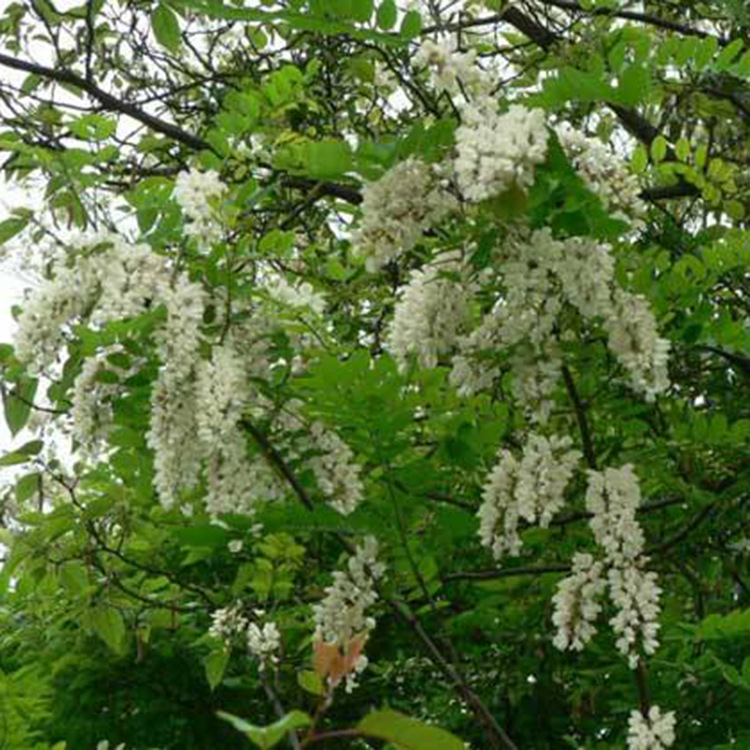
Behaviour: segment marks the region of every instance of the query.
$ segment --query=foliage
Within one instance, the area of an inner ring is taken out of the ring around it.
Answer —
[[[0,349],[3,415],[17,445],[0,458],[4,561],[0,577],[0,746],[11,748],[186,748],[388,744],[413,750],[461,747],[548,748],[642,747],[628,737],[628,715],[655,706],[676,716],[676,747],[750,746],[750,235],[746,223],[750,64],[747,11],[740,2],[621,3],[608,0],[396,3],[392,0],[84,0],[18,0],[0,10],[0,148],[5,181],[29,188],[36,203],[15,208],[0,226],[7,257],[35,277],[36,291],[16,311],[20,334]],[[585,553],[611,573],[633,570],[660,587],[658,649],[651,654],[640,629],[623,651],[612,621],[624,606],[600,595],[597,628],[580,652],[555,648],[561,596]],[[635,477],[618,523],[597,527],[592,475],[626,483]],[[588,308],[572,292],[594,274],[602,297]],[[541,464],[549,468],[515,509],[518,485]],[[330,639],[337,612],[349,617],[344,638]],[[548,280],[539,297],[519,295],[538,276]],[[632,555],[603,536],[631,535]],[[562,450],[572,466],[558,492]]]

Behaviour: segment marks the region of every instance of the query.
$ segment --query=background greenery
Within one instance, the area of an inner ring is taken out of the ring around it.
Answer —
[[[320,346],[305,377],[284,373],[260,386],[273,403],[302,399],[308,415],[338,429],[367,470],[367,503],[346,520],[318,503],[311,476],[299,475],[314,511],[292,497],[251,519],[229,516],[222,527],[161,509],[152,488],[153,466],[145,441],[152,371],[117,407],[107,462],[77,462],[72,480],[43,444],[35,440],[0,460],[17,469],[2,505],[7,556],[0,578],[0,748],[93,748],[101,739],[135,748],[246,747],[249,741],[215,713],[221,709],[263,726],[278,719],[250,658],[238,649],[228,656],[206,635],[212,611],[237,599],[268,609],[283,629],[285,654],[276,682],[286,710],[314,711],[319,699],[311,670],[309,609],[343,559],[339,538],[374,533],[386,547],[389,581],[367,651],[372,663],[355,693],[339,693],[322,726],[342,730],[384,706],[445,728],[475,747],[504,746],[484,728],[470,696],[476,695],[519,748],[623,747],[627,715],[639,700],[635,684],[606,627],[580,656],[552,649],[551,597],[573,554],[588,538],[579,487],[571,510],[546,530],[529,530],[522,560],[498,570],[478,544],[476,513],[482,483],[500,444],[514,446],[524,420],[500,392],[461,400],[447,384],[447,367],[401,375],[380,344],[394,304],[394,289],[436,248],[477,242],[476,266],[485,266],[504,211],[567,233],[617,239],[620,230],[561,158],[547,160],[526,203],[482,207],[478,215],[425,240],[399,265],[368,275],[343,231],[357,212],[363,184],[410,154],[436,162],[452,147],[457,115],[447,96],[437,96],[412,60],[420,40],[439,31],[455,32],[485,60],[503,61],[497,96],[543,107],[553,120],[587,125],[631,160],[650,210],[638,237],[617,244],[620,279],[647,296],[672,347],[670,392],[655,403],[643,403],[611,376],[617,370],[600,341],[580,341],[569,352],[572,372],[600,465],[635,463],[647,502],[641,517],[663,589],[662,647],[650,663],[648,688],[653,702],[678,713],[678,747],[750,747],[750,544],[750,394],[750,236],[746,228],[750,123],[750,17],[742,2],[543,2],[430,3],[406,13],[391,0],[322,0],[246,3],[188,0],[91,0],[79,5],[26,0],[5,5],[0,16],[0,145],[4,178],[37,186],[41,199],[0,224],[0,240],[33,245],[91,228],[134,227],[157,252],[177,257],[193,279],[242,297],[251,294],[261,263],[310,282],[329,300]],[[146,315],[125,327],[76,331],[60,381],[38,385],[5,344],[0,347],[5,419],[16,434],[40,407],[62,419],[82,357],[110,340],[127,340],[137,356],[154,351]],[[189,250],[171,190],[176,173],[192,164],[217,170],[230,187],[231,236],[205,257]],[[561,392],[554,420],[576,425],[571,396]],[[295,321],[286,321],[274,344],[291,359]]]

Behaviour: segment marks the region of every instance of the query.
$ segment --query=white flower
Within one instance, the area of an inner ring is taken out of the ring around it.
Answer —
[[[625,161],[620,158],[615,151],[609,149],[600,141],[586,136],[568,123],[564,123],[556,129],[561,146],[589,189],[599,197],[607,210],[611,211],[618,218],[635,220],[635,225],[639,227],[646,212],[646,205],[640,198],[641,187],[636,176],[630,172]]]
[[[284,277],[278,276],[269,280],[266,288],[273,299],[283,304],[293,307],[307,307],[318,315],[322,314],[325,308],[325,298],[320,294],[315,292],[307,281],[293,287]]]
[[[184,231],[187,236],[195,237],[201,245],[211,245],[221,237],[221,226],[216,208],[216,204],[226,190],[226,186],[221,182],[217,173],[213,171],[201,172],[192,168],[189,172],[181,172],[176,179],[173,196],[191,222],[187,224]]]
[[[644,535],[635,515],[641,501],[638,480],[630,465],[617,469],[609,468],[602,472],[590,471],[586,499],[586,508],[593,514],[590,524],[597,543],[603,548],[608,569],[607,576],[611,599],[618,612],[609,622],[617,636],[617,648],[626,657],[631,668],[636,668],[641,653],[652,655],[659,645],[657,637],[659,626],[658,619],[660,612],[659,599],[661,591],[657,584],[657,574],[643,570],[647,560],[643,555]]]
[[[644,537],[642,529],[636,519],[636,512],[641,503],[641,496],[638,481],[631,465],[627,465],[618,469],[608,468],[601,472],[589,471],[588,487],[585,498],[586,508],[592,515],[590,525],[597,542],[604,550],[608,560],[615,565],[626,565],[631,563],[643,553]]]
[[[649,402],[669,387],[669,382],[667,366],[670,347],[670,341],[659,337],[655,319],[645,298],[639,295],[630,294],[622,290],[615,290],[613,313],[604,323],[609,335],[609,346],[628,371],[635,388],[643,393]]]
[[[435,42],[426,38],[422,43],[414,57],[414,63],[431,69],[433,84],[438,92],[445,91],[456,93],[460,91],[459,85],[469,89],[476,89],[482,81],[482,75],[480,70],[476,65],[476,50],[463,53],[452,50],[453,45],[447,40]]]
[[[346,678],[346,691],[351,692],[357,685],[357,677],[367,666],[367,658],[362,652],[368,634],[375,626],[375,619],[366,612],[378,599],[375,584],[385,574],[385,566],[377,560],[378,544],[374,537],[368,536],[349,559],[346,571],[336,571],[333,575],[333,584],[326,589],[326,596],[320,603],[313,606],[313,615],[315,622],[313,641],[316,652],[334,651],[343,658],[346,668],[331,670],[329,665],[323,670],[331,686],[335,687],[342,678]]]
[[[662,712],[660,708],[654,705],[649,710],[647,719],[638,709],[631,712],[628,723],[628,729],[627,746],[628,750],[660,750],[671,747],[675,740],[675,726],[676,720],[674,712]]]
[[[230,552],[234,554],[237,554],[242,551],[244,544],[242,540],[238,539],[234,539],[229,542],[227,546]]]
[[[519,105],[512,105],[506,114],[498,114],[495,110],[495,104],[491,96],[476,103],[468,103],[461,108],[462,123],[456,132],[456,156],[454,167],[459,188],[467,200],[477,202],[502,194],[513,186],[526,189],[533,183],[535,167],[546,159],[548,135],[543,111],[539,109],[529,110]]]
[[[314,641],[331,647],[335,646],[347,653],[353,642],[365,638],[375,626],[375,619],[366,612],[378,599],[375,584],[385,574],[385,566],[377,560],[378,542],[371,536],[366,538],[349,559],[346,571],[335,571],[333,584],[326,588],[326,597],[312,608],[315,625]],[[346,675],[348,692],[356,685],[356,677],[367,665],[367,658],[360,654]]]
[[[606,580],[603,576],[604,565],[586,553],[576,553],[573,558],[572,573],[558,584],[558,590],[553,599],[554,613],[552,619],[558,630],[552,643],[560,650],[568,649],[581,651],[597,631],[594,624],[602,608],[600,600],[606,588]]]
[[[260,670],[262,671],[269,665],[274,665],[278,663],[278,654],[281,644],[281,635],[275,623],[270,620],[261,626],[255,623],[250,623],[247,629],[247,636],[248,648],[251,654],[260,660]]]
[[[449,353],[458,339],[459,334],[468,321],[470,300],[468,284],[460,278],[466,272],[457,253],[448,253],[436,259],[422,269],[413,271],[408,285],[400,290],[388,338],[388,347],[403,370],[407,366],[410,355],[416,354],[419,365],[425,368],[437,366],[440,356]],[[459,275],[459,281],[443,276],[445,272]]]
[[[410,158],[393,167],[377,181],[367,183],[363,191],[362,216],[359,227],[353,235],[353,244],[359,254],[365,257],[368,270],[375,271],[390,261],[414,247],[421,238],[424,230],[441,222],[446,216],[457,208],[457,201],[446,189],[436,169],[416,159]]]
[[[510,356],[514,374],[514,393],[517,399],[532,410],[535,421],[543,423],[551,410],[550,397],[559,379],[562,364],[555,333],[567,304],[575,308],[584,320],[601,323],[608,334],[609,348],[628,372],[632,386],[650,400],[668,388],[668,341],[659,337],[655,318],[645,298],[620,289],[615,280],[615,263],[609,247],[587,238],[557,240],[547,228],[533,232],[527,239],[510,239],[498,254],[498,275],[503,287],[495,304],[474,331],[458,338],[459,352],[454,358],[451,380],[463,395],[490,386],[499,372],[495,360],[488,354],[525,344]]]
[[[350,448],[336,433],[329,430],[320,422],[314,422],[310,428],[310,435],[313,447],[319,454],[309,459],[308,464],[314,473],[319,487],[330,503],[337,511],[345,515],[353,512],[362,500],[364,487],[361,477],[361,466],[354,461],[354,455]]]
[[[642,651],[648,655],[653,655],[659,646],[657,635],[660,628],[658,621],[660,610],[659,600],[662,589],[656,584],[657,578],[656,573],[644,571],[636,565],[632,564],[623,568],[614,567],[609,570],[608,577],[611,599],[619,611],[609,622],[618,638],[616,644],[619,651],[627,657],[630,668],[635,669],[638,664],[640,652],[638,646],[640,640]],[[639,564],[645,564],[646,560],[642,559]]]
[[[230,645],[233,639],[246,631],[248,626],[248,619],[242,612],[242,605],[238,602],[231,606],[215,610],[212,614],[212,623],[209,629],[210,635],[223,641],[225,645]]]
[[[483,545],[491,549],[494,557],[498,560],[505,552],[516,556],[523,546],[517,529],[521,519],[533,524],[538,522],[542,528],[547,528],[554,514],[564,505],[564,493],[581,455],[578,451],[570,450],[571,442],[568,438],[558,437],[547,438],[541,435],[531,434],[525,446],[520,462],[507,450],[499,451],[499,461],[493,469],[484,487],[482,495],[483,502],[478,512],[480,520],[480,537]]]

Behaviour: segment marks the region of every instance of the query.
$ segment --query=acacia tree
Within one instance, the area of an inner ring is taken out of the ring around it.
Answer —
[[[0,348],[5,417],[11,431],[35,434],[0,462],[16,468],[2,504],[9,553],[1,575],[0,700],[5,747],[93,747],[102,740],[131,747],[369,746],[379,740],[410,748],[741,747],[750,743],[747,489],[750,472],[749,238],[745,230],[750,58],[747,14],[742,3],[540,0],[395,4],[394,0],[292,0],[252,3],[191,0],[89,0],[82,4],[26,0],[7,4],[0,19],[0,143],[5,180],[32,186],[39,203],[17,207],[0,229],[12,252],[29,246],[39,280],[18,310],[16,339]]]

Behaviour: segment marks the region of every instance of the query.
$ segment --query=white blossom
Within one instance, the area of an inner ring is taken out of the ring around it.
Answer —
[[[623,567],[613,567],[607,572],[611,599],[618,612],[609,622],[617,636],[617,648],[627,658],[631,670],[637,667],[640,655],[639,642],[643,653],[653,656],[659,645],[657,636],[660,626],[658,622],[660,611],[659,601],[661,590],[657,583],[657,577],[655,573],[643,570],[634,564]],[[646,560],[642,558],[639,564],[645,564]]]
[[[310,428],[310,436],[312,445],[317,454],[309,459],[308,464],[314,473],[319,487],[330,503],[337,511],[345,515],[354,511],[362,500],[364,490],[360,465],[354,461],[354,454],[347,444],[334,432],[327,429],[321,422],[314,422]]]
[[[587,238],[556,239],[546,227],[525,238],[512,237],[498,254],[498,277],[503,284],[495,303],[476,329],[457,339],[459,353],[454,357],[451,381],[464,395],[490,386],[500,371],[491,353],[517,348],[510,358],[514,376],[513,387],[516,398],[529,408],[534,421],[545,423],[551,409],[550,397],[559,379],[562,363],[556,332],[567,304],[575,308],[584,320],[601,323],[608,336],[609,347],[628,373],[632,386],[650,400],[669,387],[667,365],[670,342],[659,337],[655,318],[645,298],[620,289],[615,279],[615,264],[610,247]]]
[[[452,93],[460,91],[459,85],[469,89],[476,89],[482,81],[482,75],[480,70],[476,65],[476,50],[471,50],[464,53],[453,50],[453,45],[449,40],[435,41],[426,38],[422,43],[414,57],[414,63],[419,66],[427,67],[431,70],[433,84],[438,92],[445,91]]]
[[[282,304],[297,308],[306,307],[318,314],[322,314],[325,308],[325,298],[314,290],[308,281],[295,286],[291,285],[284,277],[276,276],[269,280],[266,287],[271,297]]]
[[[186,172],[181,172],[176,179],[173,196],[185,214],[191,221],[185,226],[184,231],[187,236],[195,237],[201,245],[211,245],[221,238],[221,227],[216,206],[218,202],[225,192],[226,188],[215,171],[200,172],[194,168]]]
[[[168,314],[166,322],[157,333],[157,346],[163,364],[152,392],[151,422],[147,435],[147,442],[154,452],[155,482],[162,505],[168,509],[174,505],[181,490],[193,487],[198,480],[202,453],[200,443],[196,438],[198,426],[195,405],[195,378],[198,365],[204,304],[204,296],[201,288],[180,275],[173,285],[160,291]]]
[[[480,523],[480,538],[483,545],[491,550],[494,558],[498,559],[505,554],[516,555],[520,552],[522,544],[518,531],[519,517],[518,507],[514,500],[515,487],[518,481],[519,463],[509,450],[501,450],[498,455],[499,459],[489,476],[482,493],[482,503],[478,512]]]
[[[570,161],[589,189],[599,197],[607,210],[611,211],[617,218],[635,220],[636,226],[640,226],[646,211],[646,205],[640,197],[641,188],[638,179],[629,169],[626,162],[599,140],[587,137],[568,123],[563,123],[556,130],[561,145]]]
[[[242,635],[247,630],[248,624],[248,619],[243,613],[241,604],[238,602],[233,605],[216,610],[212,614],[212,623],[209,629],[210,635],[223,641],[225,645],[230,645],[233,640],[238,636]]]
[[[375,271],[415,246],[422,236],[424,230],[439,223],[457,208],[457,201],[447,189],[436,168],[410,157],[393,167],[377,181],[366,183],[363,191],[362,216],[359,227],[354,233],[352,241],[359,254],[365,257],[368,270]]]
[[[480,523],[480,537],[483,545],[490,548],[496,560],[506,554],[517,555],[520,551],[522,544],[517,528],[521,519],[531,524],[537,523],[544,528],[548,526],[553,516],[564,504],[564,493],[581,455],[578,451],[570,450],[571,442],[568,438],[554,436],[550,438],[532,433],[527,440],[520,462],[508,450],[500,449],[499,459],[489,476],[482,493],[482,504],[478,512]]]
[[[553,643],[560,650],[568,649],[581,651],[596,632],[595,622],[602,609],[600,600],[606,589],[606,580],[603,575],[604,571],[604,564],[595,560],[591,554],[578,552],[573,556],[572,573],[558,584],[558,590],[553,599],[554,613],[552,618],[557,630]]]
[[[475,103],[468,103],[461,108],[462,123],[456,131],[456,155],[454,167],[459,188],[467,200],[477,202],[502,194],[513,186],[526,190],[533,183],[535,167],[546,159],[548,135],[544,113],[539,109],[530,110],[520,105],[512,105],[506,114],[496,113],[493,99],[488,97]]]
[[[610,623],[617,638],[617,648],[626,657],[631,668],[636,668],[641,653],[652,655],[659,645],[657,637],[659,626],[658,619],[660,612],[659,599],[661,591],[655,573],[643,570],[647,560],[643,555],[645,537],[635,514],[642,500],[637,478],[631,466],[627,465],[619,469],[609,468],[602,472],[590,471],[585,501],[587,510],[592,513],[590,524],[598,545],[603,549],[608,570],[607,575],[610,597],[617,611]]]
[[[374,537],[368,536],[349,558],[346,570],[334,572],[332,585],[326,588],[326,597],[312,608],[315,626],[314,642],[330,646],[335,646],[347,655],[353,642],[363,639],[375,626],[375,620],[367,611],[379,599],[374,585],[385,573],[385,565],[377,560],[378,544]],[[346,675],[348,692],[356,686],[356,677],[367,665],[365,654],[359,654]]]
[[[627,465],[618,469],[608,468],[601,472],[589,471],[588,484],[585,499],[586,508],[592,515],[590,525],[598,545],[602,547],[608,560],[614,565],[628,565],[642,554],[644,545],[644,537],[643,532],[636,518],[636,512],[641,503],[640,487],[632,466]]]
[[[281,635],[276,624],[271,621],[267,621],[262,626],[252,621],[248,626],[247,631],[247,639],[249,652],[258,659],[260,663],[260,670],[263,671],[268,665],[274,665],[278,663],[278,654],[281,644]]]
[[[423,268],[412,272],[408,285],[400,290],[388,338],[388,347],[401,368],[405,369],[412,354],[416,355],[419,366],[426,368],[437,366],[440,357],[450,352],[469,318],[470,298],[468,284],[463,278],[465,270],[457,254],[451,253],[439,257]],[[446,277],[445,273],[458,275],[458,279]]]
[[[630,294],[622,290],[615,290],[614,297],[613,313],[605,322],[605,327],[609,335],[609,346],[629,373],[635,388],[643,393],[647,400],[651,400],[670,386],[667,367],[670,344],[668,340],[659,337],[655,319],[645,298],[639,295]]]
[[[158,296],[159,289],[168,277],[165,260],[152,252],[148,246],[130,244],[117,234],[104,233],[80,237],[73,243],[79,255],[72,259],[72,265],[57,266],[54,270],[54,276],[35,290],[25,302],[15,334],[16,354],[20,360],[29,363],[31,371],[41,372],[54,361],[65,341],[66,328],[72,323],[89,315],[93,326],[140,315]]]
[[[663,712],[657,705],[650,707],[647,718],[638,710],[632,711],[629,717],[628,728],[627,746],[628,750],[661,750],[671,747],[675,740],[675,726],[676,720],[674,712]]]

